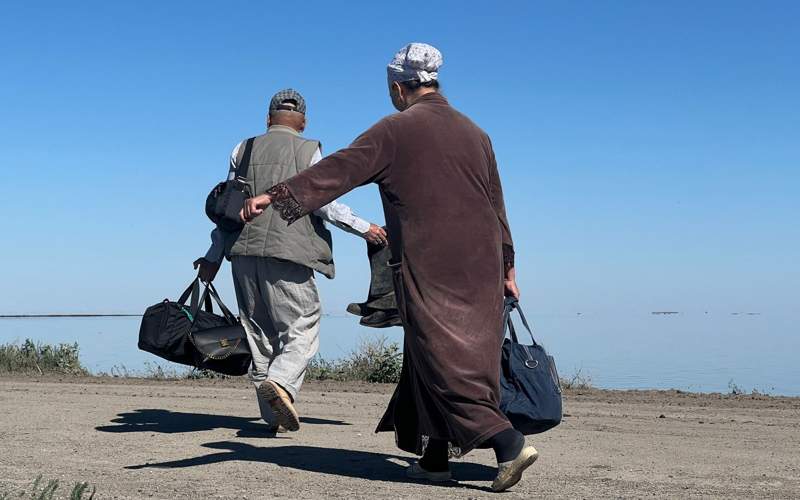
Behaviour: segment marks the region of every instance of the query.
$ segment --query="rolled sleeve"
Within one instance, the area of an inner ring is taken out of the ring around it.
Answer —
[[[334,201],[314,211],[314,214],[344,230],[355,234],[362,235],[370,229],[370,223],[362,219],[355,215],[350,207],[338,202]]]
[[[352,223],[350,223],[351,227],[357,231],[362,234],[367,233],[370,229],[371,223],[354,215],[353,218]]]

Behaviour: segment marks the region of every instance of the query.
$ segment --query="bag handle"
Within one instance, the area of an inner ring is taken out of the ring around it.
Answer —
[[[511,312],[516,309],[519,315],[523,325],[528,332],[535,347],[539,345],[535,340],[531,329],[517,299],[513,297],[507,297],[505,300],[504,316],[503,317],[504,328],[503,333],[505,338],[505,332],[507,327],[511,335],[511,338],[514,343],[519,343],[516,331],[511,318]]]
[[[227,307],[220,298],[218,293],[215,288],[211,282],[206,284],[206,300],[210,301],[212,296],[215,302],[216,302],[222,313],[227,319],[233,323],[237,322],[236,321],[236,317]]]
[[[212,284],[204,282],[205,288],[202,294],[202,300],[205,305],[205,310],[210,313],[213,312],[211,300],[213,298],[225,318],[232,324],[238,323],[236,316],[225,306],[216,290]],[[199,307],[190,309],[192,317],[191,323],[193,327]],[[199,280],[197,280],[191,286],[196,286],[199,291]]]
[[[181,305],[186,305],[187,299],[188,301],[191,295],[191,301],[189,306],[189,310],[193,317],[196,315],[197,310],[199,310],[200,296],[199,284],[200,280],[198,275],[189,285],[176,302]],[[212,307],[211,297],[204,295],[203,298],[203,303],[204,307],[207,312],[212,312],[213,308]]]
[[[197,281],[197,277],[196,279],[192,281],[187,288],[181,295],[177,301],[178,304],[184,305],[192,292]]]
[[[247,139],[243,153],[236,170],[236,177],[239,178],[246,179],[248,174],[251,157],[252,153],[252,149],[255,137]]]

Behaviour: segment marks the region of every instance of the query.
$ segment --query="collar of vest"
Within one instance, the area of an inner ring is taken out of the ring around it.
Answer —
[[[268,128],[268,133],[274,133],[276,132],[281,133],[288,133],[300,137],[300,133],[294,129],[290,127],[281,125],[273,125]]]

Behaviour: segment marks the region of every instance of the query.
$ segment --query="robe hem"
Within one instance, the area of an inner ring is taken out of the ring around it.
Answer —
[[[464,446],[461,446],[461,456],[463,456],[477,448],[481,444],[496,434],[508,428],[513,428],[510,422],[505,422],[492,427],[488,430],[477,437]]]
[[[448,438],[434,438],[448,441],[450,447],[460,448],[460,452],[457,458],[462,457],[477,448],[481,444],[496,434],[510,428],[514,428],[509,421],[505,423],[497,424],[470,441],[467,445],[461,446],[454,446],[452,441]],[[391,428],[382,428],[379,422],[379,426],[375,429],[374,433],[377,434],[381,432],[393,432],[395,436],[396,446],[401,450],[413,454],[421,456],[419,446],[421,439],[421,435],[414,449],[401,446],[397,437],[397,430],[393,424]]]

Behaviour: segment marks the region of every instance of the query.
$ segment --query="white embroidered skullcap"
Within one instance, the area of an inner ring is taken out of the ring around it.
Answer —
[[[388,77],[390,81],[401,82],[413,80],[418,80],[423,83],[438,79],[438,70],[443,63],[443,58],[441,52],[433,46],[423,43],[410,43],[397,52],[387,68]]]

